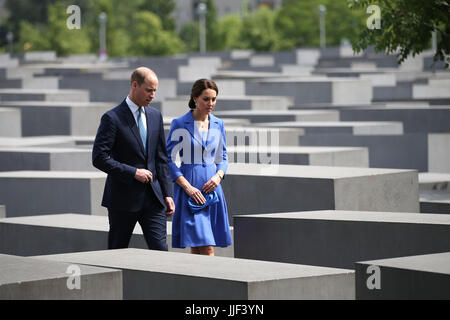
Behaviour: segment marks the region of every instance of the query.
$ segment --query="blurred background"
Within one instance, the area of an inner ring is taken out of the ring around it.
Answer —
[[[206,51],[220,51],[232,49],[251,49],[257,51],[284,51],[300,47],[320,47],[320,8],[326,8],[326,41],[324,45],[333,46],[352,43],[366,27],[367,15],[363,9],[350,9],[347,1],[317,0],[204,0],[135,0],[129,1],[113,0],[0,0],[0,51],[5,53],[11,50],[15,53],[33,51],[54,50],[58,56],[76,54],[98,53],[100,46],[99,33],[102,21],[100,14],[105,13],[107,55],[111,57],[166,55],[200,51],[201,23],[204,16]],[[69,30],[66,26],[66,20],[71,16],[66,10],[69,5],[77,5],[80,9],[81,28]]]

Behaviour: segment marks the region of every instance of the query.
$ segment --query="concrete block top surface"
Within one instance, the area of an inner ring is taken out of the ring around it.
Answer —
[[[445,252],[441,253],[431,254],[412,256],[402,257],[359,262],[361,264],[383,266],[391,268],[412,270],[417,271],[436,273],[445,274],[450,275],[450,252]]]
[[[423,224],[442,225],[450,225],[450,216],[447,214],[423,214],[415,213],[393,212],[354,211],[336,210],[320,210],[318,211],[290,212],[284,213],[262,214],[242,215],[233,217],[236,219],[246,218],[267,219],[277,219],[300,220],[314,220],[339,221],[366,222],[381,223]]]
[[[107,107],[112,108],[118,104],[118,102],[82,102],[60,101],[1,101],[0,104],[1,107],[5,106],[6,107],[53,107],[57,108],[68,107],[72,108],[101,107]]]
[[[369,168],[343,167],[313,166],[289,165],[271,165],[257,164],[231,163],[226,174],[240,175],[263,176],[272,176],[296,178],[306,178],[329,179],[352,178],[366,176],[372,176],[405,173],[409,173],[413,174],[417,170],[395,169]]]
[[[14,178],[37,179],[81,179],[102,178],[106,178],[106,174],[102,172],[90,171],[92,172],[74,171],[7,171],[5,172],[0,172],[0,178]]]
[[[61,153],[84,153],[88,154],[92,153],[92,151],[88,149],[71,148],[67,148],[45,147],[27,147],[21,146],[23,147],[17,146],[19,147],[0,147],[0,152],[6,152],[27,153],[41,153],[39,154],[46,153],[54,153],[52,154]]]
[[[402,125],[402,122],[390,121],[379,122],[375,121],[283,121],[281,122],[272,122],[268,123],[256,124],[255,125],[263,127],[286,127],[290,128],[303,127],[364,127],[377,126],[398,125]]]
[[[76,93],[83,93],[87,92],[86,90],[70,89],[0,89],[0,94],[4,93],[11,94],[60,94],[64,94],[69,93],[71,94]]]
[[[7,284],[26,282],[57,278],[66,278],[70,276],[70,273],[66,273],[67,269],[70,265],[69,263],[58,262],[28,257],[22,257],[0,254],[0,264],[1,268],[0,277],[0,286]],[[119,272],[119,270],[114,270],[100,267],[86,266],[80,265],[81,274],[85,275],[102,273]]]
[[[275,116],[282,115],[288,116],[290,115],[294,116],[309,115],[334,114],[334,113],[338,114],[338,111],[334,110],[326,110],[314,109],[312,110],[242,110],[220,111],[214,113],[219,116],[227,116],[238,115],[249,116],[256,115],[254,116],[265,115],[271,115]]]
[[[307,277],[314,277],[333,274],[352,274],[353,270],[282,263],[223,257],[216,256],[212,257],[172,252],[166,252],[142,249],[129,249],[110,250],[43,256],[38,258],[73,263],[102,266],[115,269],[123,269],[154,272],[206,278],[224,279],[243,282],[250,282]]]
[[[438,173],[426,172],[422,172],[418,174],[419,182],[419,184],[424,183],[435,183],[450,182],[450,173]]]
[[[46,145],[66,143],[70,143],[74,142],[74,136],[36,136],[34,137],[24,137],[20,138],[10,137],[0,137],[0,148],[5,147],[10,148],[8,147],[23,146],[33,146]]]
[[[318,147],[284,146],[280,146],[275,149],[280,153],[289,154],[311,154],[330,153],[343,152],[368,150],[364,147],[322,147]],[[228,152],[271,152],[271,146],[231,146],[226,148]]]
[[[109,222],[107,216],[101,216],[80,214],[64,213],[59,214],[44,215],[1,218],[0,220],[0,224],[12,224],[33,226],[46,227],[71,229],[96,231],[105,232],[109,232]],[[132,234],[140,235],[144,235],[140,225],[137,223]],[[167,221],[166,229],[167,235],[172,235],[172,221]],[[231,231],[234,227],[230,227]]]
[[[420,190],[419,194],[420,200],[420,202],[438,203],[445,204],[449,204],[450,206],[450,192],[448,191],[436,190]]]

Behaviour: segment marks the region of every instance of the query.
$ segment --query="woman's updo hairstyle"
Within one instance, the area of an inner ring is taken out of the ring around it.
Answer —
[[[211,80],[205,79],[200,79],[196,81],[195,82],[191,90],[190,100],[189,101],[189,105],[188,103],[189,108],[194,109],[196,108],[196,105],[194,99],[195,98],[199,97],[205,89],[211,89],[215,91],[217,96],[219,92],[218,88],[215,82]]]

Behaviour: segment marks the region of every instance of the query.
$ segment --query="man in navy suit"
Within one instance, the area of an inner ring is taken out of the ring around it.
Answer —
[[[92,157],[94,166],[108,174],[103,195],[102,206],[107,207],[110,227],[108,238],[108,249],[127,248],[133,231],[137,221],[141,226],[149,249],[167,251],[166,232],[166,216],[173,215],[175,207],[173,200],[173,188],[168,166],[162,115],[158,110],[148,106],[154,97],[158,86],[158,79],[156,74],[148,68],[140,67],[135,70],[131,77],[131,88],[128,96],[121,104],[106,113],[102,116],[94,144]]]

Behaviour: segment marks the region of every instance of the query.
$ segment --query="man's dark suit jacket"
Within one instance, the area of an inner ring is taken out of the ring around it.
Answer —
[[[165,208],[164,197],[173,197],[173,187],[168,166],[162,115],[157,109],[150,107],[145,107],[145,111],[147,123],[147,152],[144,152],[144,148],[135,119],[125,100],[120,105],[105,113],[102,117],[93,148],[92,159],[95,167],[108,174],[103,195],[102,206],[115,210],[134,212],[140,211],[143,207],[146,197],[145,193],[151,188],[161,203]],[[141,183],[135,179],[136,168],[144,168],[150,170],[153,175],[153,181],[147,184]]]

